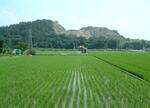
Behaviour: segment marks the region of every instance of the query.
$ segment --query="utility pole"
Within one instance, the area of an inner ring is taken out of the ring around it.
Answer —
[[[29,38],[28,36],[29,40],[28,39],[29,42],[28,43],[29,49],[32,49],[33,48],[32,37],[32,29],[29,29]]]
[[[77,49],[76,48],[75,43],[73,43],[73,50]]]

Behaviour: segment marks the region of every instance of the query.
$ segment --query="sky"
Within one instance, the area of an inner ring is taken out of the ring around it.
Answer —
[[[141,39],[150,40],[150,0],[0,0],[0,26],[4,26],[18,23],[22,21],[33,21],[39,19],[49,19],[55,21],[57,21],[68,30],[69,29],[80,29],[81,27],[92,26],[102,27],[106,27],[112,30],[118,30],[118,32],[122,35],[127,38],[138,39],[136,38]]]

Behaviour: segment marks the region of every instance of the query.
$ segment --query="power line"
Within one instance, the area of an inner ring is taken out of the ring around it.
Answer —
[[[32,35],[32,29],[29,29],[29,38],[28,36],[29,40],[28,45],[31,50],[33,48]]]

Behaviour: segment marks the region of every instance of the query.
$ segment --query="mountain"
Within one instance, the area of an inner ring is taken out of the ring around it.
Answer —
[[[67,36],[68,35],[72,35],[71,34],[73,35],[87,37],[85,38],[94,37],[104,37],[108,38],[119,39],[119,38],[123,39],[124,37],[119,34],[116,30],[111,30],[105,27],[97,27],[87,26],[89,27],[84,27],[79,30],[70,30],[66,31]]]
[[[32,32],[36,31],[37,32],[38,31],[42,34],[58,34],[66,31],[64,27],[60,25],[57,21],[48,20],[42,19],[44,20],[38,20],[31,22],[31,29],[34,31]]]
[[[0,39],[1,43],[4,42],[5,46],[7,46],[11,48],[16,48],[20,42],[22,42],[26,44],[29,44],[30,37],[31,35],[30,34],[32,33],[33,46],[35,47],[50,48],[67,48],[72,49],[70,48],[76,47],[80,45],[83,45],[89,48],[111,48],[109,49],[119,48],[140,49],[150,47],[150,43],[149,41],[141,40],[137,40],[133,41],[132,39],[126,39],[115,30],[111,30],[105,27],[92,27],[94,26],[83,27],[79,30],[67,30],[61,25],[56,21],[49,20],[43,19],[44,20],[40,20],[25,22],[20,22],[19,24],[15,24],[7,26],[0,27]]]
[[[41,20],[38,20],[30,22],[21,22],[18,24],[12,24],[14,25],[0,27],[0,35],[3,36],[7,37],[12,36],[18,38],[28,37],[29,33],[29,30],[33,30],[32,31],[33,38],[34,37],[45,35],[54,34],[59,34],[66,31],[64,27],[59,24],[58,23],[58,22],[50,20],[46,20],[45,19]]]
[[[48,20],[42,19],[44,20],[38,20],[30,22],[20,22],[19,24],[15,24],[5,27],[0,27],[0,35],[4,36],[13,35],[14,35],[14,38],[17,34],[17,37],[27,37],[29,33],[29,30],[32,29],[32,33],[33,37],[42,36],[40,35],[57,34],[74,35],[78,37],[81,36],[82,36],[86,38],[93,37],[103,37],[117,39],[122,38],[123,40],[123,36],[122,36],[115,30],[111,30],[107,28],[103,27],[91,27],[93,26],[84,27],[79,30],[67,30],[61,25],[56,21]]]

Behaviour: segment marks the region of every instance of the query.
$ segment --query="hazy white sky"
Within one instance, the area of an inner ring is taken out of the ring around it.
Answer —
[[[109,29],[113,29],[118,30],[120,34],[126,37],[133,38],[147,39],[150,40],[150,0],[0,0],[0,26],[18,23],[21,21],[32,21],[38,19],[50,19],[56,21],[57,21],[67,29],[79,29],[84,26],[89,26],[108,27]]]

